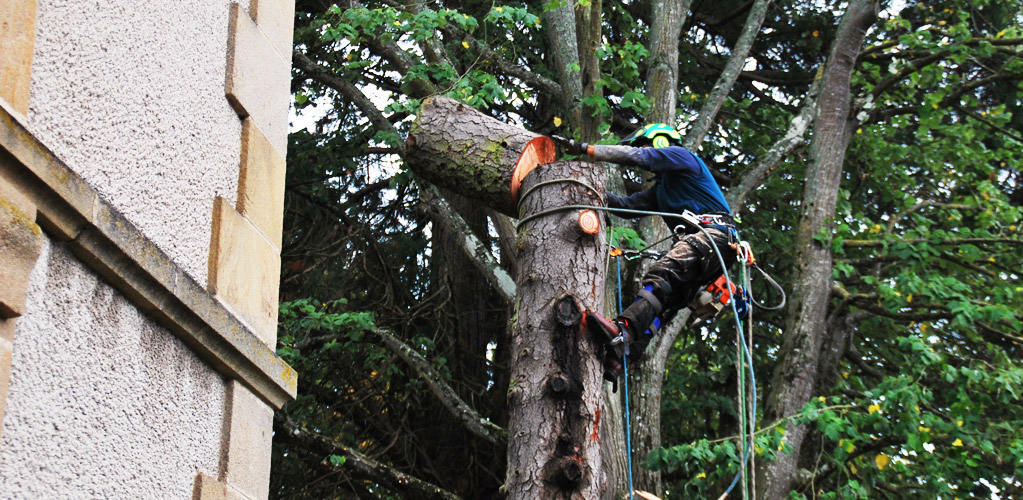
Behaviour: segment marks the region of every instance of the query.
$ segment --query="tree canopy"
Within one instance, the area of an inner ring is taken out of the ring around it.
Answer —
[[[702,0],[500,2],[395,0],[334,2],[297,1],[292,95],[298,119],[289,146],[278,353],[299,371],[299,398],[276,414],[272,498],[501,498],[506,469],[510,328],[514,289],[498,284],[519,268],[515,221],[470,199],[420,180],[406,167],[404,139],[423,99],[442,94],[534,133],[610,143],[650,120],[670,122],[709,165],[741,220],[740,235],[751,243],[760,265],[779,281],[793,299],[780,311],[755,311],[749,325],[757,395],[755,468],[744,482],[762,498],[1010,498],[1023,495],[1023,332],[1023,216],[1023,6],[1013,0],[937,0],[929,2]],[[660,366],[633,374],[629,384],[660,395],[658,417],[633,426],[634,466],[647,474],[640,484],[664,498],[717,497],[734,477],[741,459],[735,321],[721,319],[707,326],[686,326],[669,337]],[[658,239],[656,226],[611,218],[617,229],[611,244],[639,248]],[[638,172],[614,168],[609,184],[618,191],[639,189],[645,180]],[[622,283],[631,291],[642,266],[628,261]],[[763,280],[752,281],[761,303],[777,300]],[[488,260],[464,247],[467,234],[491,253]],[[621,499],[625,485],[608,488]]]

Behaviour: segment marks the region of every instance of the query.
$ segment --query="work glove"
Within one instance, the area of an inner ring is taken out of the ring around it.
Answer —
[[[565,153],[575,155],[581,155],[586,153],[589,144],[584,142],[580,143],[570,139],[555,135],[551,135],[552,139],[562,147]]]

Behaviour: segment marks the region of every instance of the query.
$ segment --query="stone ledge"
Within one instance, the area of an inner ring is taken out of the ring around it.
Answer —
[[[193,500],[247,500],[247,498],[236,491],[227,484],[201,472],[198,472],[196,478],[193,494]]]
[[[65,241],[72,240],[69,246],[76,256],[122,292],[131,301],[184,341],[215,369],[227,378],[238,380],[271,406],[277,409],[296,397],[297,389],[297,373],[268,346],[207,291],[189,276],[120,213],[99,197],[95,190],[59,160],[24,127],[4,102],[0,102],[0,160],[6,155],[8,161],[0,161],[3,177],[16,181],[16,185],[38,208],[38,224],[54,238]]]

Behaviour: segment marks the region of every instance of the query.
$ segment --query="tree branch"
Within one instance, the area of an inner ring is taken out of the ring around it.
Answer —
[[[1000,132],[1008,137],[1017,141],[1023,143],[1023,136],[995,124],[974,112],[966,109],[959,105],[955,105],[956,109],[957,109],[970,117],[980,122],[994,130]]]
[[[461,500],[459,497],[435,485],[399,471],[385,464],[377,462],[346,446],[329,440],[325,437],[308,430],[284,416],[279,412],[275,412],[274,419],[275,426],[282,432],[278,435],[323,456],[338,455],[345,457],[344,469],[361,478],[382,485],[391,490],[412,498],[451,500]]]
[[[980,245],[998,243],[1004,243],[1023,246],[1023,240],[1011,238],[954,238],[938,241],[934,241],[924,238],[915,238],[917,239],[897,240],[893,241],[877,240],[843,240],[842,245],[849,248],[864,248],[881,247],[892,244],[901,243],[911,244],[928,243],[939,245],[954,245],[975,244]]]
[[[514,280],[499,264],[493,256],[488,248],[472,231],[463,219],[447,202],[434,186],[425,182],[420,182],[421,197],[427,212],[434,217],[434,221],[447,227],[452,233],[464,236],[457,242],[470,260],[486,277],[488,281],[501,295],[508,303],[514,302],[516,293],[516,284]]]
[[[411,55],[407,53],[395,42],[382,43],[371,33],[367,33],[365,40],[370,50],[393,64],[399,73],[405,75],[416,64]],[[438,93],[436,86],[431,82],[423,78],[414,78],[409,83],[412,97],[422,98]],[[356,0],[346,0],[346,7],[350,9],[356,8],[365,9],[365,5]]]
[[[432,392],[450,412],[455,417],[472,433],[492,444],[499,444],[507,439],[507,431],[481,416],[460,398],[456,393],[433,368],[425,358],[385,330],[378,329],[373,332],[380,337],[387,348],[400,357],[426,382]]]
[[[771,0],[756,0],[750,11],[741,34],[732,50],[732,54],[712,89],[708,98],[701,109],[696,122],[690,127],[683,144],[687,149],[694,150],[698,149],[709,130],[715,118],[739,76],[756,37],[764,21]]]
[[[728,199],[730,206],[735,207],[737,213],[741,212],[746,197],[765,181],[770,174],[780,163],[782,159],[798,147],[805,144],[805,135],[813,121],[816,107],[816,99],[821,84],[818,78],[811,86],[798,114],[791,120],[784,136],[774,143],[762,160],[744,174],[739,184],[728,192]]]
[[[441,30],[453,38],[463,39],[486,60],[487,60],[505,74],[516,78],[540,91],[556,96],[562,96],[562,88],[560,84],[548,78],[537,74],[509,61],[485,43],[478,40],[470,34],[454,27],[453,25],[449,25],[449,29]]]
[[[353,102],[362,113],[371,123],[378,130],[399,135],[393,124],[385,117],[371,100],[354,84],[331,74],[319,66],[306,55],[298,51],[293,51],[293,65],[306,73],[312,79],[337,91]]]

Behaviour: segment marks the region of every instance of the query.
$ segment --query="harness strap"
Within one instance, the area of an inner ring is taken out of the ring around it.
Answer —
[[[648,301],[654,309],[654,315],[658,314],[663,310],[663,305],[656,297],[653,293],[643,288],[636,294],[640,297]]]

